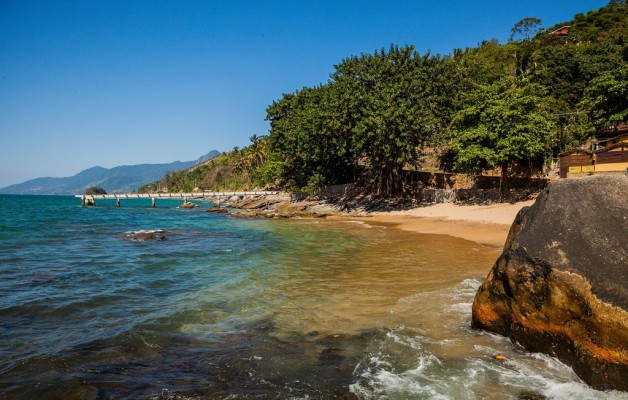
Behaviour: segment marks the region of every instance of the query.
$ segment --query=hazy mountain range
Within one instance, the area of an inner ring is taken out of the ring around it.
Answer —
[[[95,186],[103,187],[108,193],[129,193],[145,184],[159,180],[169,171],[176,171],[186,169],[219,155],[219,151],[213,150],[196,160],[183,162],[179,161],[165,164],[145,164],[120,166],[109,169],[97,166],[82,171],[73,176],[60,178],[46,177],[33,179],[22,183],[16,184],[0,189],[0,194],[26,194],[59,195],[82,194],[87,187]]]

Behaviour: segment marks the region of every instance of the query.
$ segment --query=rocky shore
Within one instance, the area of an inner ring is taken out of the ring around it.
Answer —
[[[422,201],[418,199],[389,199],[381,198],[370,195],[351,197],[328,198],[323,200],[312,197],[296,200],[287,193],[282,193],[275,195],[250,197],[234,196],[220,202],[220,209],[228,208],[231,215],[237,217],[266,218],[275,218],[279,219],[308,217],[319,218],[336,216],[341,217],[380,217],[385,216],[398,217],[403,216],[421,218],[441,218],[453,220],[463,220],[510,225],[519,209],[524,205],[530,205],[531,201],[522,201],[514,203],[500,203],[488,202],[482,205],[467,205],[451,202],[444,202]],[[218,205],[218,199],[214,199],[214,203]]]
[[[284,194],[254,197],[246,197],[234,196],[223,202],[221,206],[233,209],[231,215],[237,217],[262,218],[271,218],[278,219],[310,217],[311,218],[321,218],[340,215],[351,216],[368,216],[365,207],[356,207],[349,210],[343,202],[334,202],[312,199],[308,199],[297,201],[293,201],[289,194]]]

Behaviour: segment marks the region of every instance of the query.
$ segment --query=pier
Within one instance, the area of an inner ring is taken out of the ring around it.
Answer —
[[[156,199],[182,199],[185,203],[189,200],[203,200],[207,198],[217,199],[217,206],[220,207],[221,198],[226,198],[234,196],[255,197],[260,196],[275,195],[279,193],[278,191],[243,191],[239,192],[198,192],[176,193],[141,193],[119,194],[102,194],[80,195],[75,195],[75,197],[80,198],[83,206],[96,206],[96,199],[107,199],[116,201],[116,207],[121,207],[121,199],[151,199],[151,207],[155,208],[156,204]]]

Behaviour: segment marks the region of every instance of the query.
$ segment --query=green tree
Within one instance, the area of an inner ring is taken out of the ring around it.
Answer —
[[[350,179],[354,157],[352,153],[351,134],[352,122],[343,115],[346,109],[335,84],[330,83],[313,88],[305,88],[293,94],[286,95],[280,100],[273,103],[267,110],[267,118],[271,123],[271,130],[269,136],[271,150],[269,160],[282,163],[281,168],[273,168],[282,171],[287,185],[298,189],[317,184],[344,183]]]
[[[536,31],[536,30],[540,25],[542,21],[540,19],[533,17],[528,17],[521,20],[515,24],[511,30],[511,35],[508,41],[514,41],[518,37],[526,41],[530,39]]]
[[[245,152],[245,158],[248,164],[251,171],[256,169],[265,163],[268,157],[268,143],[265,136],[259,136],[255,134],[248,139],[251,141],[251,145],[248,146]]]
[[[517,86],[514,78],[505,78],[491,85],[482,87],[473,93],[466,107],[455,116],[450,126],[452,133],[451,148],[454,158],[454,169],[460,172],[478,173],[488,169],[501,168],[503,188],[507,188],[508,174],[509,167],[517,163],[542,163],[543,156],[550,153],[556,130],[556,123],[542,89],[537,85]]]
[[[417,163],[421,148],[432,141],[445,126],[452,109],[452,101],[456,98],[446,72],[453,73],[453,69],[448,69],[441,58],[418,54],[412,46],[399,48],[392,45],[388,51],[382,50],[371,55],[363,55],[359,57],[350,57],[337,66],[332,78],[347,101],[343,103],[346,114],[352,116],[351,143],[353,153],[365,168],[364,174],[374,186],[377,193],[387,196],[403,193],[403,168]]]
[[[580,105],[588,113],[588,121],[594,130],[618,124],[617,123],[628,121],[628,67],[624,66],[613,71],[609,71],[604,73],[592,80],[586,89]]]
[[[434,99],[435,83],[439,80],[433,75],[431,67],[440,62],[437,58],[417,54],[412,46],[400,48],[392,46],[388,52],[382,50],[372,55],[363,55],[359,58],[347,60],[336,67],[336,72],[332,76],[345,92],[357,97],[360,101],[360,118],[356,121],[353,131],[353,143],[356,153],[366,166],[368,175],[378,193],[387,196],[403,193],[403,167],[417,163],[420,150],[432,137],[438,128],[438,121],[433,111],[429,107],[429,100]]]

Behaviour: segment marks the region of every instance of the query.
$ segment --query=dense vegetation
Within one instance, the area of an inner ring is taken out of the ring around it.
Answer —
[[[576,15],[573,21],[540,30],[541,20],[527,17],[515,25],[509,42],[501,45],[495,40],[482,42],[477,48],[456,49],[448,56],[417,53],[413,46],[395,46],[368,54],[348,57],[335,66],[327,83],[286,94],[268,107],[267,116],[271,127],[268,137],[253,136],[249,147],[227,153],[212,162],[182,173],[167,175],[161,183],[167,190],[234,189],[278,185],[290,189],[315,189],[326,184],[357,183],[383,196],[402,194],[408,189],[404,171],[423,168],[422,157],[427,151],[438,156],[441,169],[474,174],[489,170],[500,170],[505,179],[514,166],[538,171],[566,148],[580,144],[598,129],[628,120],[628,6],[624,1],[614,1],[599,10]],[[568,36],[558,35],[555,30],[569,24]]]
[[[83,194],[86,195],[94,195],[107,194],[106,190],[101,187],[96,186],[92,186],[87,188],[86,188]]]
[[[234,148],[231,152],[226,152],[200,164],[183,171],[167,172],[160,181],[144,185],[137,190],[141,193],[166,191],[173,192],[189,192],[203,190],[209,191],[232,190],[247,190],[257,187],[265,186],[272,180],[271,176],[264,175],[269,166],[267,165],[268,141],[261,137],[255,135],[250,138],[251,145],[243,149]]]

